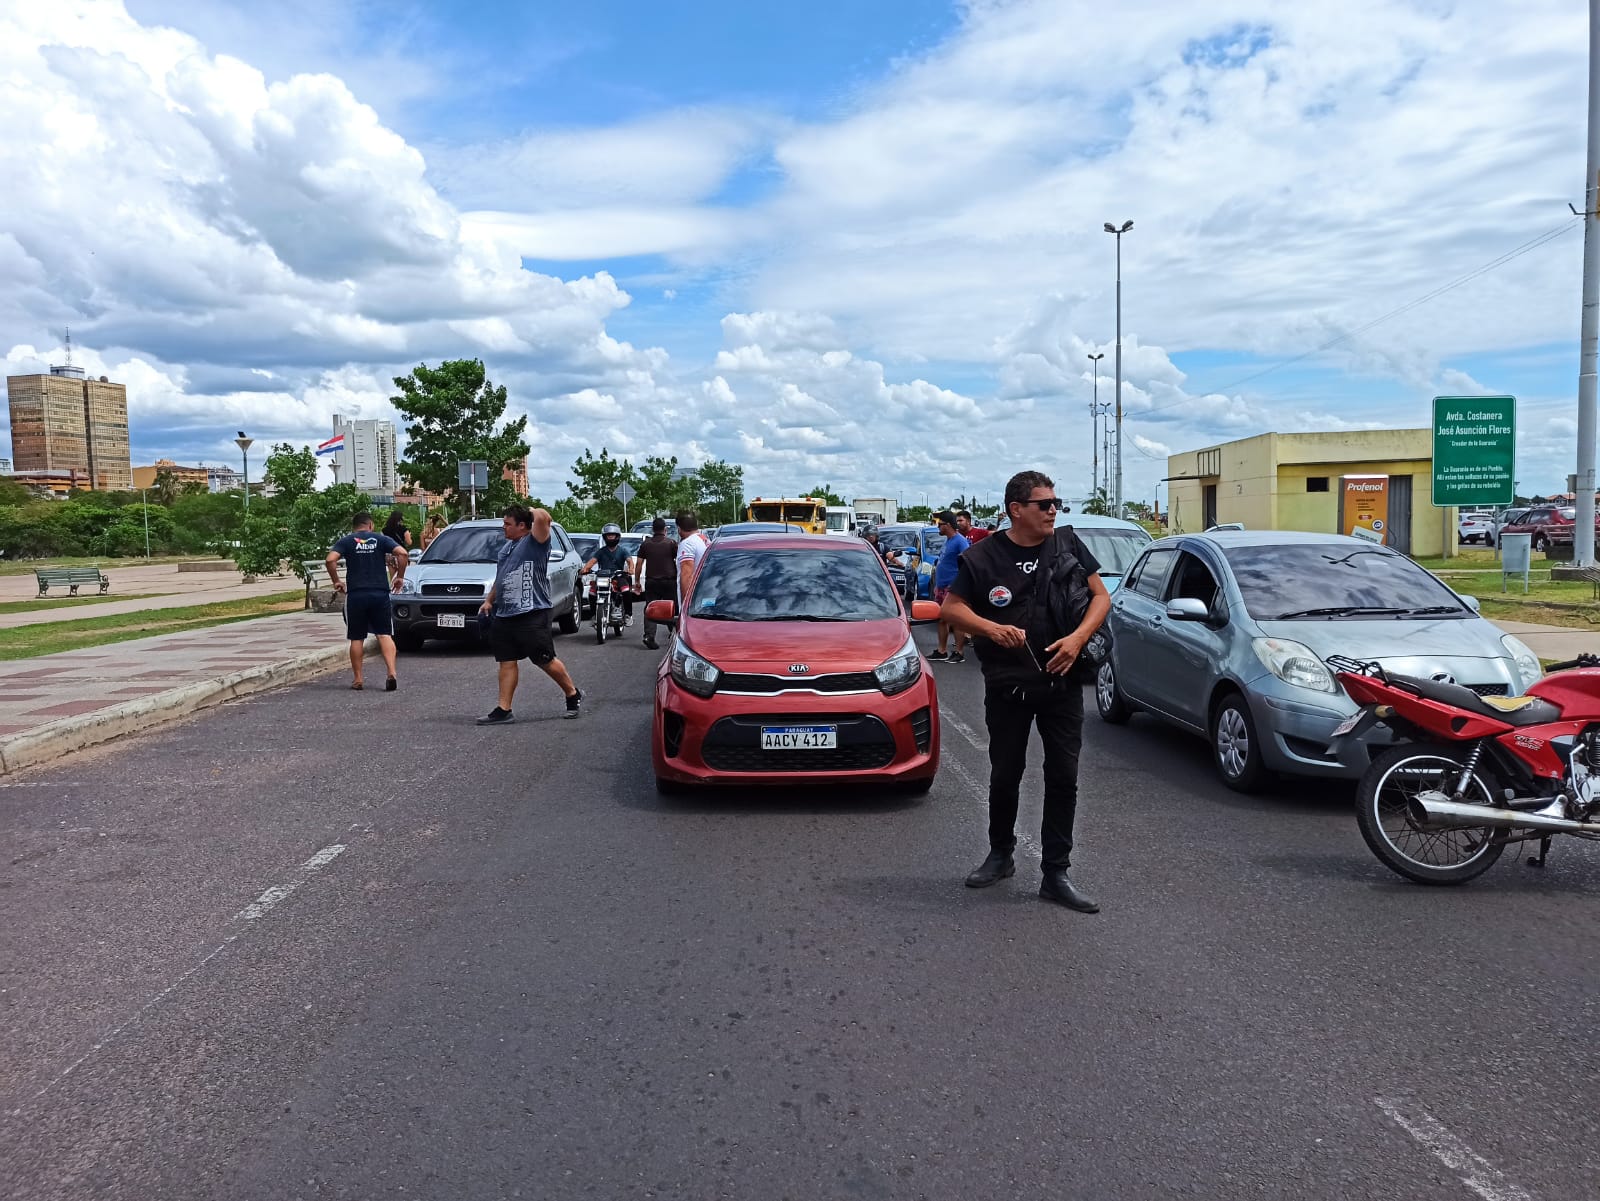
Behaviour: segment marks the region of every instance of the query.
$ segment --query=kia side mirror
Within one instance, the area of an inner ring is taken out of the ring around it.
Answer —
[[[914,600],[910,607],[910,622],[914,625],[931,624],[936,622],[940,619],[941,606],[936,602],[929,600]]]
[[[655,600],[648,603],[645,608],[645,616],[647,621],[659,624],[666,624],[675,620],[677,607],[675,601],[665,600]]]
[[[1169,619],[1177,621],[1208,621],[1211,615],[1209,607],[1199,599],[1185,597],[1170,600],[1166,608],[1166,615]]]

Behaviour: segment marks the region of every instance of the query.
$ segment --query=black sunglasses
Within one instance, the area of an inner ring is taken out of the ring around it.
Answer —
[[[1018,502],[1026,506],[1033,506],[1044,512],[1059,510],[1063,507],[1063,502],[1058,498],[1053,497],[1049,498],[1032,499]]]

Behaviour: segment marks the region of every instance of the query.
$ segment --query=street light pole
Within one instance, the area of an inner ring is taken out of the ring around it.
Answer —
[[[1119,227],[1109,222],[1104,224],[1105,231],[1114,235],[1116,239],[1116,285],[1115,410],[1115,469],[1114,514],[1119,518],[1124,517],[1123,504],[1122,426],[1123,422],[1122,383],[1121,294],[1120,255],[1120,242],[1122,234],[1130,230],[1134,224],[1130,218]]]
[[[1100,414],[1098,398],[1098,363],[1105,356],[1102,352],[1086,355],[1092,364],[1093,378],[1093,397],[1091,405],[1091,411],[1093,426],[1093,439],[1092,443],[1093,459],[1093,467],[1091,483],[1091,495],[1099,490],[1099,420]]]
[[[1576,464],[1574,480],[1574,567],[1595,566],[1595,509],[1597,418],[1597,352],[1600,348],[1600,0],[1589,0],[1589,52],[1587,166],[1584,219],[1584,244]]]
[[[248,449],[253,443],[253,439],[249,437],[241,430],[235,440],[236,444],[241,449],[243,461],[243,501],[244,515],[248,515],[249,488],[248,481]]]

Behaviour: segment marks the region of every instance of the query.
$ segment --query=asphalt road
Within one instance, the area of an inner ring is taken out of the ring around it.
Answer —
[[[402,691],[350,693],[338,676],[231,705],[196,720],[0,784],[0,1193],[9,1198],[993,1198],[1223,1198],[1592,1199],[1600,1190],[1600,1098],[1595,1047],[1600,863],[1579,844],[1561,844],[1543,872],[1508,858],[1467,889],[1427,890],[1389,876],[1359,842],[1346,789],[1296,784],[1247,800],[1214,783],[1203,746],[1143,719],[1112,729],[1089,716],[1076,875],[1104,912],[1078,916],[1037,899],[1037,776],[1030,780],[1018,877],[984,892],[960,884],[984,853],[984,781],[977,665],[942,666],[945,767],[928,797],[807,791],[657,799],[646,753],[654,656],[638,644],[558,641],[590,703],[584,719],[565,723],[555,687],[525,675],[515,727],[478,729],[472,721],[493,704],[493,667],[483,656],[444,648],[402,658]]]

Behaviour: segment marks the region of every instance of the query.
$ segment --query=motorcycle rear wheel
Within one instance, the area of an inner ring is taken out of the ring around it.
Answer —
[[[1487,827],[1433,830],[1416,827],[1408,813],[1408,802],[1423,790],[1435,789],[1452,796],[1465,765],[1465,753],[1451,746],[1401,743],[1378,755],[1364,774],[1358,790],[1357,813],[1360,833],[1377,858],[1395,873],[1416,882],[1433,885],[1463,884],[1488,870],[1498,860],[1505,847],[1505,831]],[[1493,789],[1480,770],[1472,775],[1462,799],[1465,803],[1492,806]]]

